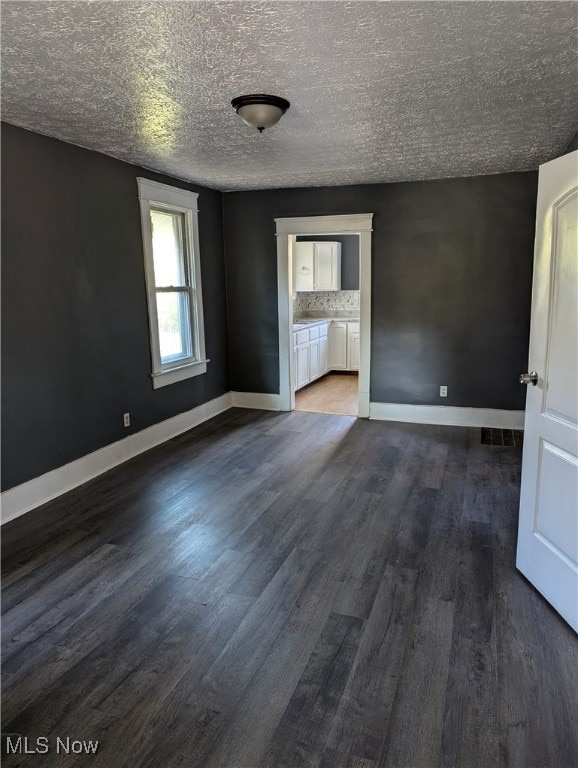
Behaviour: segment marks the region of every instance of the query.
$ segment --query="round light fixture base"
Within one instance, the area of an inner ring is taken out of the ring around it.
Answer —
[[[261,134],[265,129],[274,126],[290,106],[289,102],[281,97],[264,94],[252,94],[234,98],[231,102],[231,104],[241,118],[248,126],[256,128]]]

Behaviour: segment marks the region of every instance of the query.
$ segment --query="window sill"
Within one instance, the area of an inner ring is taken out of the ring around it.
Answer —
[[[160,372],[156,372],[152,374],[152,380],[153,388],[157,389],[198,375],[206,373],[208,360],[197,361]]]

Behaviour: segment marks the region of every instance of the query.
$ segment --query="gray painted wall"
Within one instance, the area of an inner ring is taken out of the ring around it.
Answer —
[[[307,241],[311,242],[320,241],[327,241],[340,242],[342,246],[341,253],[341,290],[359,290],[359,237],[356,235],[335,235],[333,236],[302,236],[296,237],[297,241]]]
[[[224,194],[224,222],[227,277],[231,385],[234,390],[275,393],[279,392],[275,217],[374,212],[372,270],[372,356],[371,401],[513,409],[523,409],[526,391],[518,384],[518,375],[527,365],[537,181],[537,172],[413,183],[229,193]],[[439,385],[448,385],[448,398],[439,398]]]
[[[2,489],[10,488],[135,432],[229,391],[226,309],[222,230],[222,194],[165,177],[87,150],[5,124],[2,125]],[[152,389],[144,268],[136,176],[142,176],[199,192],[199,223],[207,356],[211,359],[207,374],[156,390]],[[131,413],[132,426],[125,430],[121,420],[125,410]]]
[[[2,134],[2,358],[2,489],[7,489],[228,391],[279,392],[275,217],[374,212],[371,399],[375,401],[523,409],[525,392],[517,383],[517,374],[526,367],[527,359],[537,173],[401,184],[220,193],[156,174],[87,150],[4,124]],[[157,390],[152,389],[144,271],[136,177],[140,175],[200,192],[200,233],[207,351],[211,361],[206,375]],[[132,428],[122,428],[122,413],[131,411]],[[438,394],[440,384],[448,385],[450,397],[441,401]]]
[[[570,143],[566,149],[564,154],[565,154],[569,153],[578,149],[578,132],[576,132],[573,138]]]

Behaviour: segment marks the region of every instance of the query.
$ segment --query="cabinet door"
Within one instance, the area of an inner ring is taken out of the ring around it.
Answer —
[[[296,379],[296,390],[299,389],[309,383],[309,343],[296,348],[295,352],[296,358],[296,371],[295,375]]]
[[[314,243],[310,242],[297,242],[294,246],[294,289],[296,292],[305,291],[314,291]]]
[[[320,373],[320,358],[319,340],[315,340],[310,343],[309,350],[309,380],[311,381],[319,377]]]
[[[347,369],[347,336],[348,332],[347,323],[337,322],[333,322],[329,329],[329,369],[334,370],[343,370]]]
[[[348,370],[359,370],[360,360],[360,336],[359,331],[354,331],[349,334],[348,341]]]
[[[319,242],[314,244],[314,290],[340,290],[341,280],[341,271],[340,244]]]
[[[328,370],[328,340],[327,336],[319,338],[319,376],[324,375]]]

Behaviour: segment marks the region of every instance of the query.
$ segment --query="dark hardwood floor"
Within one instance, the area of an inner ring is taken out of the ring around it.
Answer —
[[[514,568],[521,448],[481,445],[480,430],[374,422],[341,416],[232,410],[3,527],[3,732],[26,735],[30,749],[39,735],[50,737],[48,754],[4,756],[4,766],[90,766],[96,768],[274,768],[304,766],[363,768],[473,767],[568,768],[577,766],[578,640],[572,631]],[[99,741],[96,755],[58,753],[55,738]]]

